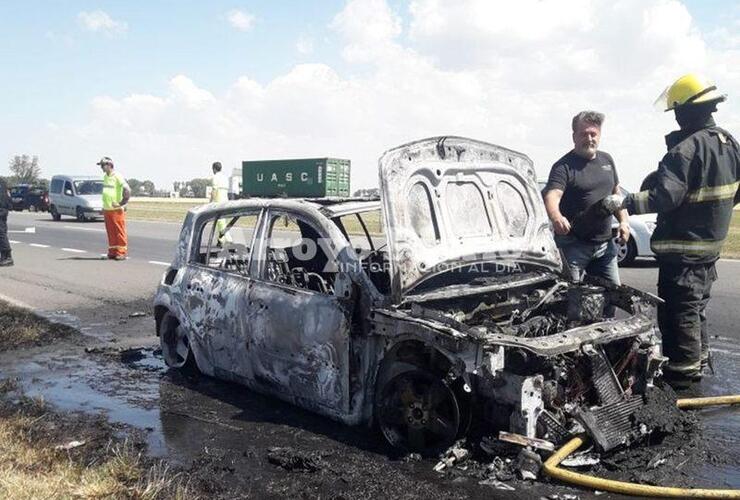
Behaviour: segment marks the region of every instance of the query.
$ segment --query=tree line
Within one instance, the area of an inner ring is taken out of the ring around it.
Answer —
[[[42,171],[38,156],[36,155],[21,154],[13,156],[9,161],[9,170],[11,175],[3,178],[8,186],[24,185],[28,185],[48,190],[50,179],[42,177]],[[141,180],[134,178],[127,179],[127,180],[134,196],[148,196],[161,195],[164,193],[158,193],[154,184],[151,180]],[[169,192],[164,195],[168,196]]]

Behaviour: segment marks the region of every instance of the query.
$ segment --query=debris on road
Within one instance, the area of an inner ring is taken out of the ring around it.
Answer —
[[[515,491],[515,488],[505,483],[494,478],[489,478],[478,482],[479,486],[480,485],[492,486],[497,489],[501,490],[510,491]]]
[[[551,452],[555,450],[555,445],[551,442],[543,439],[527,437],[520,434],[510,433],[503,431],[499,431],[499,439],[506,442],[521,446],[534,448]]]
[[[303,452],[290,447],[273,447],[268,450],[267,458],[269,463],[280,467],[291,472],[303,472],[312,473],[327,468],[328,465],[324,459],[324,455],[317,452]]]
[[[58,445],[53,448],[56,450],[65,450],[65,451],[80,447],[85,445],[87,441],[82,441],[74,440],[62,445]]]
[[[515,466],[521,479],[528,480],[536,480],[539,475],[540,470],[542,466],[542,459],[538,454],[531,450],[525,448],[520,451]]]
[[[129,317],[132,318],[146,317],[147,315],[147,313],[141,311],[137,311],[129,314]]]
[[[470,451],[462,447],[462,441],[458,441],[446,451],[442,459],[435,465],[434,470],[437,472],[441,472],[454,465],[459,465],[470,457]]]
[[[566,467],[583,467],[596,465],[600,462],[600,458],[598,454],[591,452],[585,452],[567,458],[559,464]]]

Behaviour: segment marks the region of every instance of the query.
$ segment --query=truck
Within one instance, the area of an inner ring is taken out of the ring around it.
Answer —
[[[243,197],[277,197],[300,198],[346,197],[350,196],[350,160],[334,158],[308,158],[304,159],[292,159],[249,161],[242,161],[242,191]]]

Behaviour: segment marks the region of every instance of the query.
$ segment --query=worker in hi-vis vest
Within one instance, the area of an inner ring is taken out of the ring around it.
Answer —
[[[220,162],[214,162],[212,166],[213,174],[211,178],[211,184],[210,203],[220,203],[228,200],[228,180],[222,170],[222,166]],[[225,243],[231,243],[232,239],[227,228],[227,223],[225,218],[219,218],[216,223],[216,228],[218,241],[218,245],[221,246]]]
[[[120,173],[114,171],[114,165],[112,159],[104,156],[97,164],[104,170],[102,198],[104,218],[108,241],[108,250],[107,255],[109,259],[118,260],[125,260],[127,256],[127,236],[125,216],[125,206],[129,200],[131,193],[128,183]]]

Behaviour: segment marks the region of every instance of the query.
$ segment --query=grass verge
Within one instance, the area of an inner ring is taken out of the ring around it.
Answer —
[[[740,210],[734,210],[727,239],[722,252],[722,257],[729,258],[740,258]]]
[[[153,201],[144,201],[133,199],[129,202],[126,214],[127,219],[132,220],[158,221],[165,222],[183,222],[186,214],[189,209],[202,205],[203,201]],[[363,215],[368,231],[374,235],[382,234],[380,212],[371,212]],[[362,227],[355,216],[342,217],[348,234],[364,234]],[[243,223],[239,222],[238,227],[253,227],[247,222]]]
[[[17,379],[0,379],[0,499],[97,499],[101,498],[153,500],[158,499],[191,499],[198,498],[181,474],[172,470],[163,462],[154,461],[141,454],[145,447],[142,440],[129,432],[122,437],[121,429],[113,426],[102,416],[92,416],[80,413],[70,414],[57,412],[42,399],[25,397]],[[0,302],[0,352],[7,351],[30,345],[46,344],[53,340],[75,334],[75,329],[52,323],[26,310]]]
[[[0,300],[0,352],[29,346],[46,344],[53,340],[70,336],[76,334],[75,330],[64,325],[53,323],[41,318],[27,310],[12,306]]]
[[[0,381],[0,498],[18,500],[47,498],[62,499],[97,499],[102,498],[150,500],[161,499],[191,499],[198,498],[181,475],[171,470],[163,462],[155,462],[143,456],[140,450],[144,446],[133,440],[117,438],[118,432],[101,417],[92,417],[82,414],[62,414],[54,412],[43,400],[28,398],[22,395],[15,381],[6,379]]]

